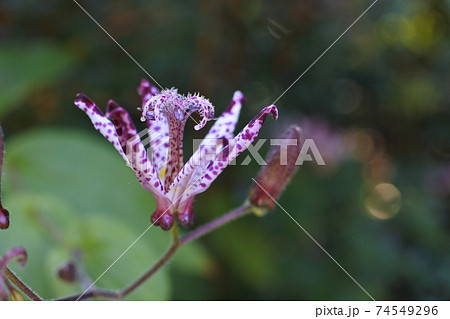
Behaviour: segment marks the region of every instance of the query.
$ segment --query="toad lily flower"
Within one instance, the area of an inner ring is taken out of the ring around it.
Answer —
[[[192,206],[195,195],[205,191],[224,169],[255,140],[266,117],[271,114],[276,119],[279,113],[274,105],[267,106],[235,136],[233,134],[244,99],[242,92],[236,91],[230,105],[216,121],[198,148],[187,162],[183,165],[183,134],[186,121],[194,113],[198,113],[202,119],[194,128],[199,131],[210,120],[214,119],[214,108],[208,100],[198,95],[179,95],[176,89],[159,90],[144,79],[137,89],[142,98],[142,119],[147,125],[150,145],[148,153],[144,145],[147,140],[142,141],[127,111],[112,100],[108,102],[107,110],[105,116],[92,101],[83,94],[77,94],[75,104],[89,116],[94,126],[116,149],[135,173],[141,185],[156,197],[157,207],[151,218],[151,222],[165,230],[172,228],[175,216],[184,227],[192,223],[194,216]]]

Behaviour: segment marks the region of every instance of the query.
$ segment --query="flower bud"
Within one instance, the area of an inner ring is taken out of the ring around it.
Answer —
[[[73,262],[69,261],[69,262],[64,263],[59,267],[58,272],[58,277],[64,281],[70,283],[72,283],[76,281],[77,277],[77,273],[75,264]]]
[[[6,229],[8,228],[10,224],[9,217],[9,212],[5,209],[0,206],[0,229]]]
[[[184,213],[179,212],[177,215],[178,219],[180,223],[183,227],[189,227],[193,222],[195,215],[191,207],[190,209],[183,212]]]
[[[151,217],[151,221],[153,225],[159,226],[164,230],[169,230],[172,226],[174,222],[174,218],[171,212],[167,210],[162,211],[157,209],[152,215]]]
[[[284,134],[281,139],[272,140],[272,147],[268,154],[266,161],[267,165],[263,166],[256,178],[256,182],[254,186],[250,191],[250,203],[257,207],[264,207],[272,210],[275,205],[275,201],[284,189],[294,173],[297,169],[296,162],[300,152],[302,144],[301,137],[301,129],[297,126],[291,126]]]

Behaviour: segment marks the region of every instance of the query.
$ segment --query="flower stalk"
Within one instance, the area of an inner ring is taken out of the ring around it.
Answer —
[[[15,287],[32,300],[35,301],[41,301],[45,300],[41,297],[35,292],[16,275],[7,267],[3,269],[3,272],[5,276]]]
[[[247,201],[243,205],[232,211],[224,215],[213,221],[202,226],[190,233],[181,238],[181,244],[185,244],[189,242],[199,238],[204,235],[209,233],[214,230],[236,219],[244,216],[252,211],[251,206]]]
[[[145,272],[134,281],[121,290],[115,291],[100,289],[94,289],[85,293],[61,298],[53,299],[59,301],[67,301],[86,300],[99,297],[110,299],[123,299],[136,289],[170,261],[174,254],[184,245],[207,234],[220,227],[236,219],[244,216],[248,214],[252,211],[252,205],[248,202],[246,202],[239,207],[201,227],[182,237],[179,237],[177,223],[174,223],[174,227],[172,227],[172,243],[165,253]]]

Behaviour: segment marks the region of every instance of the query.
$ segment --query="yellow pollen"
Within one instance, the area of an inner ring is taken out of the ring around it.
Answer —
[[[164,178],[166,174],[167,169],[165,168],[167,167],[164,167],[160,169],[159,176],[160,179]]]

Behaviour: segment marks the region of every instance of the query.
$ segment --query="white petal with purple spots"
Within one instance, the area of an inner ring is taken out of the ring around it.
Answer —
[[[85,112],[91,120],[94,126],[116,149],[122,156],[126,162],[134,171],[140,183],[148,190],[155,194],[155,196],[164,195],[163,186],[158,177],[158,175],[147,155],[147,152],[139,137],[128,113],[113,101],[109,101],[107,114],[112,118],[112,121],[106,118],[93,101],[83,94],[78,94],[75,101],[75,105]]]

